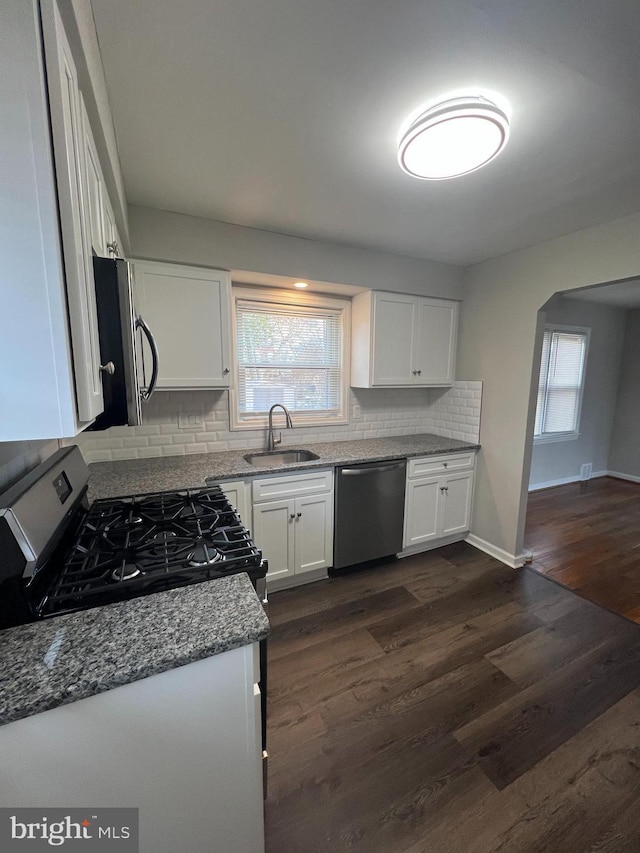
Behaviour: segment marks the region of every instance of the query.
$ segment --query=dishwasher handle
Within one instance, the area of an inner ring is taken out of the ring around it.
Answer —
[[[372,473],[376,474],[382,472],[399,469],[405,466],[404,459],[403,461],[386,465],[373,465],[369,467],[355,468],[343,468],[339,469],[340,475],[349,476],[362,476]]]

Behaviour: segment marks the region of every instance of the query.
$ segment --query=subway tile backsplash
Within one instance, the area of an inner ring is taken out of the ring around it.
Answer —
[[[243,449],[263,448],[266,444],[266,430],[229,431],[228,391],[200,391],[196,392],[157,392],[144,407],[144,424],[137,427],[115,427],[103,432],[88,432],[77,439],[87,462],[105,461]],[[297,446],[305,443],[381,437],[429,432],[479,444],[482,385],[480,381],[458,381],[449,389],[350,389],[350,424],[320,427],[297,427],[282,432],[283,445]],[[179,413],[200,415],[201,424],[188,428],[179,428]],[[353,419],[354,407],[359,407],[360,419]]]

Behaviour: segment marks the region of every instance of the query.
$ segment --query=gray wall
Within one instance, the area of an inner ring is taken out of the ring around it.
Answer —
[[[542,327],[538,328],[538,310],[557,292],[585,286],[636,277],[640,274],[640,213],[626,217],[473,266],[467,270],[460,334],[458,376],[483,381],[483,405],[481,429],[482,448],[477,461],[472,531],[480,539],[514,558],[521,557],[527,498],[535,404],[532,389],[534,354],[540,344]]]
[[[614,421],[609,460],[609,471],[640,479],[640,308],[628,312],[622,357],[622,363],[617,404]]]
[[[0,442],[0,493],[10,486],[18,479],[58,449],[59,445],[57,440],[43,441]]]
[[[592,463],[594,474],[607,471],[610,443],[614,417],[626,319],[626,312],[619,308],[558,297],[552,300],[545,308],[545,322],[587,327],[591,330],[580,425],[578,439],[555,442],[534,444],[531,463],[530,488],[579,478],[582,463]]]
[[[289,236],[200,218],[132,205],[129,209],[131,257],[196,264],[228,269],[236,269],[393,291],[459,299],[463,289],[463,268],[406,256],[379,252]]]

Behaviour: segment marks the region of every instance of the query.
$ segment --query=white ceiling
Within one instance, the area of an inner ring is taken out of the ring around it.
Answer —
[[[640,2],[629,0],[279,0],[92,0],[128,198],[133,203],[280,232],[461,264],[471,263],[640,210]],[[435,96],[469,86],[500,91],[512,105],[512,136],[505,152],[482,170],[451,181],[425,182],[410,178],[396,165],[397,130],[408,114]]]

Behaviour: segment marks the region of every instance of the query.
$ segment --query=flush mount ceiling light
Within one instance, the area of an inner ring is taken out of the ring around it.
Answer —
[[[441,101],[420,114],[403,133],[399,144],[398,159],[401,168],[411,176],[427,180],[440,180],[456,177],[477,170],[495,158],[506,145],[509,135],[509,119],[505,110],[484,96],[460,96]]]
[[[308,282],[299,281],[295,282],[293,286],[296,288],[300,289],[304,289],[308,287]]]

